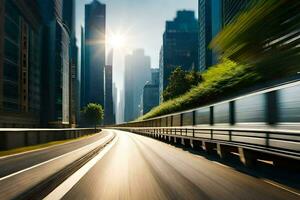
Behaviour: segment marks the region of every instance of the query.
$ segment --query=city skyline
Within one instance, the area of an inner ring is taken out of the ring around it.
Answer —
[[[106,33],[108,34],[119,32],[126,32],[126,48],[115,50],[114,57],[114,81],[116,83],[118,90],[123,89],[123,81],[125,56],[136,49],[143,48],[146,54],[151,57],[152,68],[159,68],[159,54],[162,43],[162,37],[165,27],[165,21],[172,20],[176,17],[176,10],[193,10],[197,14],[198,4],[197,0],[185,0],[184,2],[176,0],[176,4],[173,0],[166,0],[162,2],[158,0],[154,1],[147,0],[143,1],[121,0],[123,1],[115,0],[98,0],[102,3],[106,4],[107,10],[107,29]],[[91,0],[76,0],[76,29],[77,45],[81,46],[80,39],[80,28],[84,23],[84,5],[93,1]],[[149,30],[149,24],[153,24],[153,26]],[[107,47],[107,51],[109,51],[110,47]],[[140,31],[142,30],[148,30],[146,31]]]

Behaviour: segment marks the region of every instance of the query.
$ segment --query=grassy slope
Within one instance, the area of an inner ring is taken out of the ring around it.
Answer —
[[[197,86],[193,88],[185,94],[177,98],[167,101],[156,107],[148,113],[137,120],[143,120],[171,113],[193,108],[198,107],[209,102],[214,99],[218,99],[219,96],[223,96],[229,94],[230,92],[238,90],[252,85],[263,78],[257,73],[250,68],[242,65],[239,65],[233,62],[225,59],[222,63],[212,67],[204,73],[202,74],[203,78],[203,82]]]

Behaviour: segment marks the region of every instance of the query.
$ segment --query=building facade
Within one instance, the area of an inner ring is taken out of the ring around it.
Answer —
[[[114,109],[113,94],[113,50],[111,50],[108,55],[107,64],[105,67],[105,96],[104,113],[105,111],[104,118],[104,124],[106,125],[110,125],[115,123]]]
[[[209,67],[218,63],[218,55],[212,51],[209,47],[209,45],[213,38],[221,31],[223,27],[231,23],[235,18],[239,14],[243,11],[248,7],[249,3],[253,2],[253,0],[199,0],[198,5],[199,19],[199,63],[200,71],[206,71]]]
[[[65,26],[68,30],[70,36],[69,49],[70,74],[70,96],[69,94],[70,100],[70,123],[72,127],[75,127],[78,122],[79,114],[80,110],[79,103],[79,93],[80,95],[79,86],[79,78],[78,55],[78,48],[76,43],[75,22],[75,0],[64,0],[63,3],[63,22]]]
[[[70,127],[70,85],[71,74],[70,63],[70,32],[68,27],[63,23],[63,0],[39,0],[39,5],[43,21],[43,44],[44,48],[43,59],[43,109],[43,126],[58,127]]]
[[[161,74],[160,88],[161,96],[164,89],[167,87],[169,78],[174,69],[179,66],[183,68],[184,70],[189,71],[193,69],[198,70],[198,33],[198,24],[197,20],[193,11],[188,11],[184,10],[182,11],[178,11],[176,18],[172,21],[167,21],[163,38],[163,45],[161,54],[160,58],[162,63],[160,67],[162,71]]]
[[[105,87],[104,82],[105,55],[105,41],[106,19],[106,4],[101,4],[98,0],[94,0],[89,4],[85,5],[85,19],[84,42],[84,65],[82,66],[81,83],[81,91],[84,90],[81,96],[81,105],[85,105],[89,103],[96,103],[100,104],[104,107],[104,91]]]
[[[253,3],[254,2],[258,0],[223,0],[223,26],[225,26],[231,23],[236,17],[237,16],[243,11],[247,9],[251,2]]]
[[[0,0],[0,127],[36,127],[40,126],[41,98],[41,55],[42,24],[38,10],[36,0],[30,0],[26,2],[19,0]]]
[[[159,70],[157,69],[152,69],[151,74],[151,82],[147,82],[143,89],[143,96],[142,100],[143,110],[143,115],[147,113],[153,108],[159,105]]]
[[[218,62],[217,58],[219,57],[209,48],[209,45],[212,39],[221,31],[223,22],[223,4],[222,0],[199,0],[199,10],[198,8],[199,14],[199,63],[200,71],[204,71],[210,67]]]
[[[143,92],[143,88],[146,82],[151,80],[150,57],[145,55],[144,50],[139,49],[134,51],[131,55],[127,55],[125,58],[125,62],[124,95],[125,100],[124,107],[124,121],[128,122],[133,120],[140,116],[142,107],[141,103],[141,99]]]

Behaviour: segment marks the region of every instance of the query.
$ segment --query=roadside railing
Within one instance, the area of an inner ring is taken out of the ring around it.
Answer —
[[[162,138],[169,141],[176,141],[185,144],[190,142],[191,144],[195,141],[200,141],[204,143],[203,146],[207,143],[215,144],[216,150],[221,145],[235,147],[253,151],[266,153],[300,160],[300,130],[289,130],[267,129],[258,129],[226,128],[209,128],[187,127],[118,127],[118,129],[125,130],[140,134]]]

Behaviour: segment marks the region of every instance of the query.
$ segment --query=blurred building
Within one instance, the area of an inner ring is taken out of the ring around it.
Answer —
[[[81,92],[82,90],[81,99],[81,105],[84,106],[89,103],[96,103],[100,104],[104,107],[104,79],[105,57],[105,41],[106,19],[106,5],[101,3],[97,0],[93,0],[90,4],[85,4],[85,19],[84,42],[84,64],[81,70]]]
[[[248,7],[251,2],[258,1],[256,0],[223,0],[223,25],[225,26],[229,24],[243,11]]]
[[[107,64],[105,67],[105,96],[104,113],[105,111],[104,118],[104,124],[107,125],[114,124],[115,122],[114,110],[113,93],[113,50],[111,50],[108,55]]]
[[[124,91],[124,95],[125,99],[124,108],[124,119],[126,122],[131,121],[135,119],[140,116],[141,110],[141,97],[143,93],[143,88],[146,82],[151,79],[151,74],[150,65],[151,65],[149,56],[145,56],[144,51],[145,50],[139,49],[134,51],[131,55],[127,55],[125,58],[125,68]]]
[[[74,126],[76,126],[79,116],[80,109],[79,104],[79,78],[78,73],[79,75],[78,58],[78,48],[76,43],[75,22],[75,0],[64,0],[63,3],[63,22],[66,28],[67,28],[70,35],[69,47],[70,71],[70,104],[70,122],[74,128]]]
[[[42,50],[41,46],[42,36],[42,24],[36,0],[20,1],[22,0],[0,0],[0,127],[36,127],[40,126],[41,98],[41,62]]]
[[[142,100],[143,110],[143,115],[147,113],[153,108],[159,105],[159,70],[157,69],[152,69],[151,76],[151,82],[147,82],[143,89],[143,96]]]
[[[117,110],[118,94],[118,90],[116,86],[116,84],[117,83],[113,82],[113,117],[114,115],[113,119],[113,121],[114,119],[113,124],[115,124],[117,120],[116,121]]]
[[[43,108],[42,112],[43,126],[60,127],[70,127],[70,106],[71,102],[70,89],[70,76],[71,72],[70,65],[70,31],[68,27],[63,20],[63,0],[38,0],[43,22],[43,51],[44,49],[43,58]]]
[[[80,109],[81,109],[85,106],[85,102],[84,101],[86,98],[85,87],[86,89],[85,82],[86,84],[85,77],[85,44],[84,27],[81,27],[81,53],[80,58],[81,56],[80,69],[80,78],[79,76],[80,84],[80,95],[79,99]]]
[[[212,51],[209,47],[209,45],[211,41],[219,32],[222,28],[223,21],[222,10],[222,0],[199,0],[199,9],[198,7],[199,15],[199,63],[200,71],[204,71],[212,65],[216,64],[218,60],[217,59],[217,55],[214,53]]]
[[[221,31],[223,27],[227,25],[233,21],[237,15],[247,8],[248,4],[254,0],[199,0],[198,3],[199,9],[198,7],[199,17],[199,63],[200,71],[204,71],[213,65],[217,64],[218,60],[218,55],[212,51],[209,47],[211,40]]]
[[[178,10],[176,18],[172,21],[167,21],[163,38],[163,45],[161,55],[161,65],[160,67],[162,71],[161,73],[160,84],[161,89],[160,90],[161,94],[168,84],[169,77],[173,71],[176,67],[181,66],[184,70],[188,71],[193,69],[198,70],[198,24],[197,20],[193,11],[188,11],[184,10],[179,12]]]

